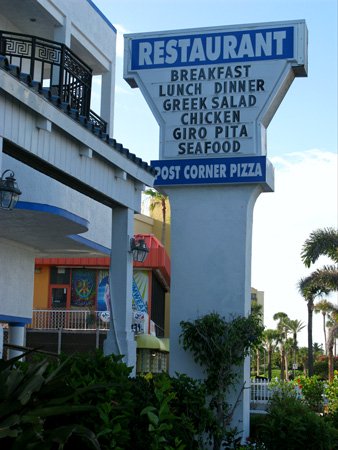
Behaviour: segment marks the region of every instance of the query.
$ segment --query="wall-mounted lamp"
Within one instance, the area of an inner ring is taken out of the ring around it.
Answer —
[[[130,241],[130,251],[133,255],[133,260],[139,262],[144,262],[149,252],[149,249],[146,244],[144,240],[145,239],[138,239],[132,238]]]
[[[2,173],[0,181],[0,209],[12,210],[15,206],[21,193],[14,177],[14,172],[8,169]],[[6,173],[10,174],[4,179]]]

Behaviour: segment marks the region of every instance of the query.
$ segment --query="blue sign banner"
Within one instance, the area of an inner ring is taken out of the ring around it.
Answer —
[[[154,186],[185,185],[201,185],[224,184],[253,183],[262,183],[266,182],[266,156],[251,156],[249,157],[209,158],[205,159],[162,160],[158,161],[151,161],[151,165],[156,171]]]
[[[143,312],[147,313],[147,308],[145,304],[141,294],[137,285],[137,284],[133,278],[132,289],[132,297],[136,307],[136,311]]]
[[[192,34],[173,36],[150,37],[132,40],[131,55],[131,70],[165,68],[187,66],[225,64],[236,62],[245,62],[278,59],[289,59],[294,57],[294,29],[291,25],[283,27],[248,30],[221,32],[212,32],[201,34]]]

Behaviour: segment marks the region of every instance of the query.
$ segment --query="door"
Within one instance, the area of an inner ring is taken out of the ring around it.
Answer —
[[[70,290],[69,285],[50,285],[50,294],[51,316],[50,327],[59,329],[60,328],[67,328],[67,323],[69,319],[68,314],[66,310],[69,309],[70,303]]]

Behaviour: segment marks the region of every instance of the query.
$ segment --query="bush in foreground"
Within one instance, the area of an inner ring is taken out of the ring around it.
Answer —
[[[77,448],[85,449],[129,449],[148,450],[165,449],[169,450],[198,449],[200,440],[205,431],[213,427],[213,420],[206,407],[205,388],[203,384],[183,375],[172,378],[165,374],[154,376],[130,378],[130,368],[121,362],[121,358],[113,355],[106,357],[99,352],[95,354],[76,355],[53,362],[45,360],[22,365],[16,360],[0,364],[0,446],[9,450],[23,449],[53,450]]]
[[[309,406],[297,397],[297,393],[291,384],[286,383],[281,385],[275,390],[268,407],[267,415],[254,419],[252,423],[252,437],[256,442],[261,444],[268,450],[279,450],[283,449],[294,450],[301,448],[309,450],[330,450],[338,448],[338,436],[337,431],[329,417],[324,417],[312,411]]]

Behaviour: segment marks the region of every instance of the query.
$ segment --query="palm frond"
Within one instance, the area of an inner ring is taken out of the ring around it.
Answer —
[[[301,258],[306,267],[310,267],[311,264],[315,263],[320,256],[324,255],[330,257],[334,262],[338,263],[338,230],[329,227],[313,231],[305,242],[302,248],[301,254]]]

